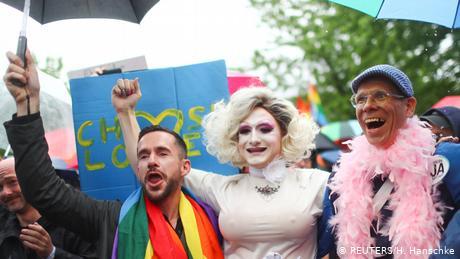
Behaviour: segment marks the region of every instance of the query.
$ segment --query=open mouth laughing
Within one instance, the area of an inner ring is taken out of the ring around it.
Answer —
[[[367,128],[368,129],[376,129],[382,127],[385,123],[386,121],[384,119],[380,118],[367,118],[369,119],[365,119],[365,121],[364,121]]]

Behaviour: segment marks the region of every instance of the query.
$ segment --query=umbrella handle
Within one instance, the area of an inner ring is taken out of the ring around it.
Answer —
[[[6,159],[7,158],[9,153],[10,153],[11,147],[9,144],[8,145],[5,151],[2,159]]]
[[[20,35],[18,41],[17,50],[16,55],[23,61],[24,67],[25,69],[27,65],[25,55],[27,47],[27,37],[23,35]],[[16,79],[14,79],[13,78],[12,83],[17,86],[24,87],[25,85],[24,83]]]

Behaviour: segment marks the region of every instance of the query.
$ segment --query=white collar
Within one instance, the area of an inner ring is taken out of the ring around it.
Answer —
[[[282,159],[278,158],[279,159],[275,159],[269,164],[264,168],[260,169],[252,167],[249,167],[249,174],[256,177],[263,178],[267,180],[272,183],[280,183],[285,177],[287,172],[286,161]]]

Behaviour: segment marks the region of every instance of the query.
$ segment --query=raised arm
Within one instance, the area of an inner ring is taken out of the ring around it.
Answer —
[[[35,65],[28,49],[26,53],[27,66],[25,70],[22,66],[22,62],[19,57],[10,52],[6,55],[10,62],[4,78],[5,84],[16,103],[17,113],[12,120],[5,123],[8,139],[14,152],[16,173],[23,194],[27,201],[44,216],[54,222],[82,235],[90,240],[106,222],[116,224],[119,208],[119,203],[95,201],[84,194],[67,186],[56,174],[48,154],[48,147],[44,135],[44,128],[40,117],[39,96],[40,86]],[[12,83],[15,79],[20,81],[26,86],[18,86]],[[101,212],[105,211],[108,215]]]
[[[112,103],[118,116],[123,135],[127,155],[133,170],[137,173],[137,141],[140,130],[140,128],[135,115],[135,107],[141,96],[140,86],[138,80],[119,79],[112,90]],[[190,174],[185,177],[184,185],[199,197],[209,204],[217,211],[220,211],[219,206],[217,201],[215,189],[219,190],[224,182],[224,178],[226,177],[193,169]]]
[[[141,92],[138,79],[133,80],[125,79],[119,79],[112,90],[112,103],[119,119],[120,125],[123,133],[123,137],[126,149],[126,153],[134,172],[137,172],[137,141],[140,130],[140,128],[135,115],[135,107],[138,101],[141,97]]]

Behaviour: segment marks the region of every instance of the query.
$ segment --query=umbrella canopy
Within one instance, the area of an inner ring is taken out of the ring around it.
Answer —
[[[43,121],[45,129],[45,132],[47,132],[62,128],[66,128],[73,129],[73,124],[71,103],[70,95],[65,88],[65,86],[62,82],[47,75],[39,71],[39,77],[42,84],[42,88],[40,95],[40,111]],[[3,80],[0,80],[0,110],[2,111],[0,114],[0,124],[11,119],[12,114],[16,112],[16,106],[13,99],[4,85]],[[4,127],[0,127],[0,148],[5,149],[8,145]]]
[[[460,28],[460,9],[459,0],[329,0],[331,1],[351,8],[365,13],[377,19],[397,19],[412,20],[432,23],[444,26],[450,28]]]
[[[315,149],[319,152],[327,150],[335,150],[340,148],[331,140],[323,134],[321,133],[320,133],[316,136],[315,141]]]
[[[333,122],[326,125],[321,128],[321,133],[328,137],[331,140],[337,144],[339,144],[345,140],[350,139],[361,134],[362,130],[357,120],[349,120],[347,121],[343,121]]]
[[[444,97],[431,107],[433,108],[437,108],[447,106],[452,106],[460,108],[460,95],[456,95],[458,96],[446,96]]]
[[[329,163],[331,164],[335,164],[338,160],[340,157],[341,151],[339,150],[330,150],[326,151],[319,153],[319,157],[320,156]]]
[[[45,133],[45,137],[47,141],[49,148],[49,154],[53,161],[53,166],[59,169],[78,168],[78,162],[77,158],[75,138],[74,131],[72,128],[59,128]]]
[[[159,0],[94,0],[90,1],[82,0],[69,0],[65,1],[61,0],[49,0],[47,1],[31,1],[30,12],[30,16],[35,20],[42,24],[44,24],[59,20],[79,18],[101,18],[116,19],[136,23],[140,23],[145,15]],[[0,0],[0,2],[4,3],[22,11],[24,7],[24,0]]]
[[[228,85],[230,94],[232,94],[241,88],[249,87],[253,86],[260,87],[264,87],[265,85],[260,79],[258,76],[253,76],[235,72],[229,72],[231,71],[227,72]]]

